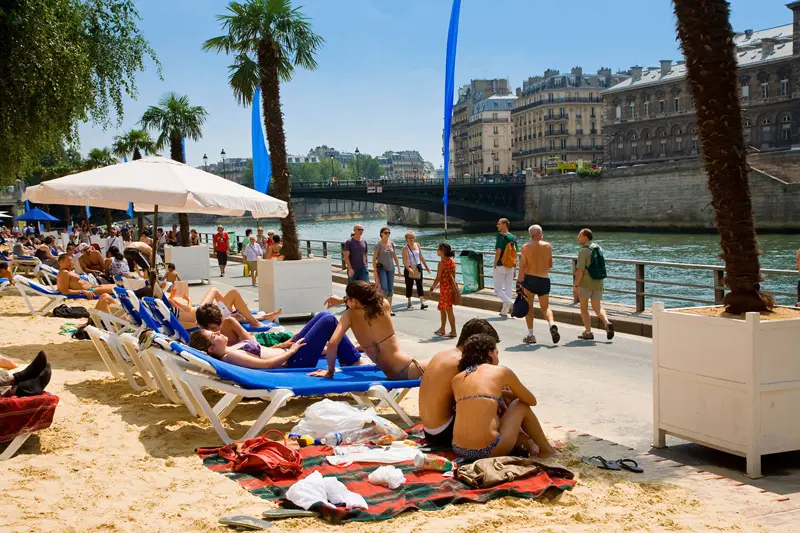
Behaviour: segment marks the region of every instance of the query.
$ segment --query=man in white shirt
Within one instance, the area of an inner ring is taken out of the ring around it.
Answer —
[[[106,241],[106,250],[113,246],[117,247],[117,249],[121,252],[125,249],[125,245],[117,227],[118,226],[112,226],[111,231]]]
[[[264,256],[264,249],[258,243],[255,236],[251,234],[249,237],[249,243],[243,248],[243,253],[245,261],[250,273],[252,285],[256,287],[258,260],[260,258]]]

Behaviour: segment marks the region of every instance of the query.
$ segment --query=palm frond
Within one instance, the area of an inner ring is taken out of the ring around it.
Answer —
[[[230,84],[233,89],[237,101],[242,105],[249,106],[252,102],[255,89],[259,84],[260,78],[259,66],[255,60],[251,58],[248,54],[241,53],[236,56],[234,64],[229,67],[229,74]]]

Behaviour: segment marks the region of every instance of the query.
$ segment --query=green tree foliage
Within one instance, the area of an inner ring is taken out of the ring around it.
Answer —
[[[122,158],[131,155],[133,160],[137,160],[141,159],[143,155],[151,155],[157,152],[156,144],[147,131],[140,129],[131,129],[123,134],[114,137],[114,141],[112,146],[112,150],[115,155]]]
[[[202,127],[207,117],[207,111],[201,106],[195,106],[191,105],[187,96],[171,92],[162,96],[157,106],[150,106],[142,116],[141,123],[145,129],[155,129],[160,133],[156,142],[156,149],[170,148],[170,155],[173,160],[184,163],[182,142],[185,137],[196,141],[202,138]],[[190,242],[189,235],[189,219],[187,213],[179,213],[179,220],[181,239],[184,246],[188,246]]]
[[[64,141],[77,141],[77,127],[80,122],[89,120],[103,125],[110,125],[114,116],[118,122],[123,119],[123,98],[136,96],[135,74],[144,69],[144,58],[151,57],[160,69],[152,49],[136,27],[139,16],[132,0],[0,0],[0,137],[0,183],[9,183],[35,167],[44,154],[60,148]]]
[[[297,67],[313,70],[317,65],[315,57],[324,40],[314,33],[308,20],[299,9],[293,8],[290,0],[248,0],[243,3],[233,1],[229,4],[227,13],[217,17],[225,34],[207,40],[203,48],[233,55],[234,61],[230,68],[230,84],[237,99],[244,105],[251,104],[256,87],[261,88],[262,106],[273,174],[271,192],[278,198],[288,202],[289,215],[281,220],[281,232],[283,236],[282,253],[287,260],[300,260],[300,254],[295,217],[292,208],[290,193],[290,174],[286,151],[286,142],[280,92],[280,82],[290,81]]]
[[[360,154],[357,158],[353,158],[348,161],[347,168],[349,172],[349,177],[346,179],[354,179],[358,178],[375,179],[384,175],[384,171],[380,164],[378,159],[366,154]]]

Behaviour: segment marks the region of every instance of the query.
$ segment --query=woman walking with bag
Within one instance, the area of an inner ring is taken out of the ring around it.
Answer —
[[[393,295],[395,272],[395,265],[399,271],[399,261],[396,252],[395,244],[389,240],[391,232],[387,226],[380,229],[380,241],[375,247],[373,253],[373,266],[375,278],[378,286],[391,307],[392,303]],[[395,312],[391,311],[391,316],[395,316]]]
[[[449,244],[445,243],[441,243],[437,249],[437,253],[441,259],[438,266],[436,278],[431,288],[431,292],[435,291],[436,286],[440,285],[440,290],[438,308],[440,312],[441,322],[441,327],[433,333],[436,335],[451,338],[457,338],[455,318],[453,309],[453,305],[459,305],[461,300],[459,289],[455,277],[455,263],[453,259],[455,254]],[[448,320],[450,325],[450,333],[445,336],[445,327]]]
[[[431,272],[421,252],[420,245],[415,242],[415,234],[409,230],[405,236],[407,245],[403,247],[403,252],[404,276],[406,288],[406,295],[408,302],[408,309],[412,308],[411,298],[414,285],[416,282],[417,292],[420,302],[420,308],[424,310],[428,307],[425,303],[424,296],[422,269],[423,268],[429,273]]]

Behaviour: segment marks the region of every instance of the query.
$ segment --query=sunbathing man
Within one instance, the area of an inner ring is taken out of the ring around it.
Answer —
[[[93,274],[98,280],[105,276],[105,259],[102,254],[92,246],[88,246],[83,251],[79,259],[79,264],[82,270],[86,274]]]
[[[65,295],[82,295],[89,300],[93,300],[97,295],[99,298],[96,308],[101,311],[108,313],[110,306],[114,299],[112,296],[115,285],[111,284],[94,286],[88,281],[81,278],[73,270],[73,256],[67,253],[63,253],[58,257],[59,265],[59,272],[57,276],[57,287],[60,294]]]
[[[402,351],[399,345],[390,316],[391,308],[375,284],[362,281],[353,281],[346,286],[346,298],[330,297],[326,302],[327,307],[346,303],[348,308],[343,315],[326,349],[328,369],[315,371],[308,375],[319,377],[333,378],[338,347],[343,340],[348,330],[352,330],[361,348],[386,375],[391,380],[399,380],[420,379],[424,373],[428,361],[418,361]]]
[[[522,288],[529,305],[528,313],[525,318],[528,329],[528,334],[522,341],[527,344],[536,344],[536,339],[534,333],[534,298],[538,297],[541,310],[547,320],[553,343],[559,343],[560,335],[554,321],[553,313],[549,306],[549,296],[551,288],[551,282],[549,278],[549,272],[553,265],[552,252],[552,245],[542,239],[543,233],[541,226],[532,224],[529,228],[530,241],[522,247],[521,256],[518,287]]]
[[[437,447],[450,448],[452,441],[455,418],[455,401],[451,384],[454,377],[460,372],[458,366],[461,359],[464,345],[472,335],[483,333],[500,342],[497,332],[487,320],[474,318],[466,322],[462,328],[456,347],[438,353],[428,361],[419,391],[419,413],[422,421],[427,443]]]
[[[247,303],[236,289],[232,289],[224,295],[217,289],[212,286],[201,300],[199,305],[215,302],[220,308],[224,317],[229,316],[240,322],[247,323],[254,327],[262,326],[261,320],[272,321],[280,315],[282,308],[270,313],[260,312],[253,315],[250,311]],[[181,298],[171,298],[172,310],[182,325],[187,329],[197,328],[196,308]]]
[[[47,361],[45,352],[40,351],[27,367],[20,371],[12,373],[7,371],[16,368],[16,363],[0,355],[0,397],[29,397],[41,394],[51,379],[51,367]]]

